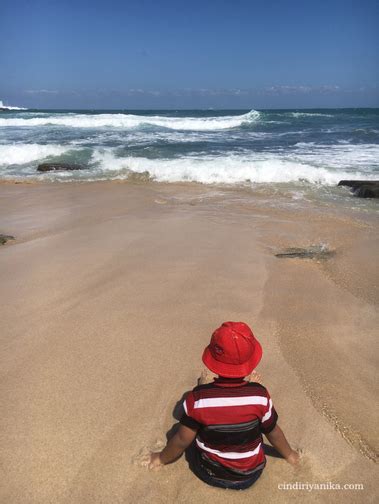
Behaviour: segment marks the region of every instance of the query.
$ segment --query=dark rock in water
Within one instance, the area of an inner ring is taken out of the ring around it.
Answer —
[[[379,184],[379,181],[358,180],[341,180],[338,184],[338,186],[345,186],[355,188],[361,185],[375,185]]]
[[[315,245],[317,246],[312,246],[308,248],[298,248],[294,247],[288,248],[283,252],[275,254],[275,257],[282,258],[304,258],[321,260],[325,260],[333,256],[335,252],[330,250],[326,247],[322,245]]]
[[[12,236],[8,235],[0,234],[0,244],[3,245],[8,241],[10,240],[14,240],[15,238]]]
[[[355,196],[363,198],[379,198],[379,181],[355,180],[343,180],[338,183],[338,186],[345,186],[350,187],[354,195]]]
[[[354,195],[361,198],[379,198],[379,183],[376,184],[378,185],[370,184],[366,184],[356,187],[353,192]]]
[[[84,169],[84,166],[76,164],[62,163],[45,163],[38,165],[37,171],[43,172],[52,171],[71,171]]]

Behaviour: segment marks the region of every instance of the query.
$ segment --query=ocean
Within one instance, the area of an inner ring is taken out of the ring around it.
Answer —
[[[13,110],[0,112],[0,180],[87,181],[125,179],[164,182],[189,182],[258,188],[286,188],[296,196],[316,191],[320,194],[337,194],[330,190],[342,179],[379,179],[379,109],[308,109],[304,110],[163,110],[159,111],[91,110]],[[50,161],[81,164],[85,168],[79,171],[38,173],[36,169],[39,163]]]

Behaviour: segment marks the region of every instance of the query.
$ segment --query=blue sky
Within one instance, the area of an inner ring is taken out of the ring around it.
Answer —
[[[265,108],[379,106],[379,2],[375,0],[201,0],[137,0],[91,0],[2,0],[0,11],[0,98],[7,104],[43,108],[217,108]]]

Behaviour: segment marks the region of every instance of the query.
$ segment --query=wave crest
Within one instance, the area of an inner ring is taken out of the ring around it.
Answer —
[[[44,159],[48,157],[59,156],[73,148],[69,146],[57,145],[24,144],[15,144],[9,145],[0,145],[0,165],[20,165],[31,162]]]
[[[176,130],[211,131],[229,129],[239,127],[257,121],[260,115],[258,111],[252,110],[245,114],[237,116],[191,117],[155,116],[148,116],[128,114],[79,114],[51,115],[44,117],[22,118],[0,118],[0,126],[13,126],[24,127],[53,125],[77,128],[99,128],[108,127],[128,129],[141,127],[146,125],[159,127]]]
[[[111,150],[98,149],[93,153],[92,160],[99,177],[118,179],[128,178],[131,172],[138,173],[148,173],[152,179],[161,182],[198,182],[206,184],[233,184],[258,183],[299,183],[303,182],[324,185],[335,185],[342,179],[358,177],[365,179],[370,179],[370,175],[362,174],[355,170],[343,170],[329,169],[325,167],[319,167],[294,160],[270,157],[257,159],[235,155],[209,157],[205,158],[189,157],[178,159],[150,159],[139,157],[127,157],[117,158]]]

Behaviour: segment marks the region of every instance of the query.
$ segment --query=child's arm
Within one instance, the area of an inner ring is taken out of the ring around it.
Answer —
[[[284,434],[279,425],[276,425],[273,430],[269,433],[265,434],[265,435],[271,444],[290,464],[295,465],[299,462],[300,456],[296,451],[291,448]]]
[[[168,441],[166,446],[161,452],[155,453],[150,453],[149,469],[153,469],[158,467],[162,465],[168,464],[174,461],[179,458],[188,446],[192,443],[196,436],[197,431],[190,428],[186,426],[181,424],[176,434]]]

